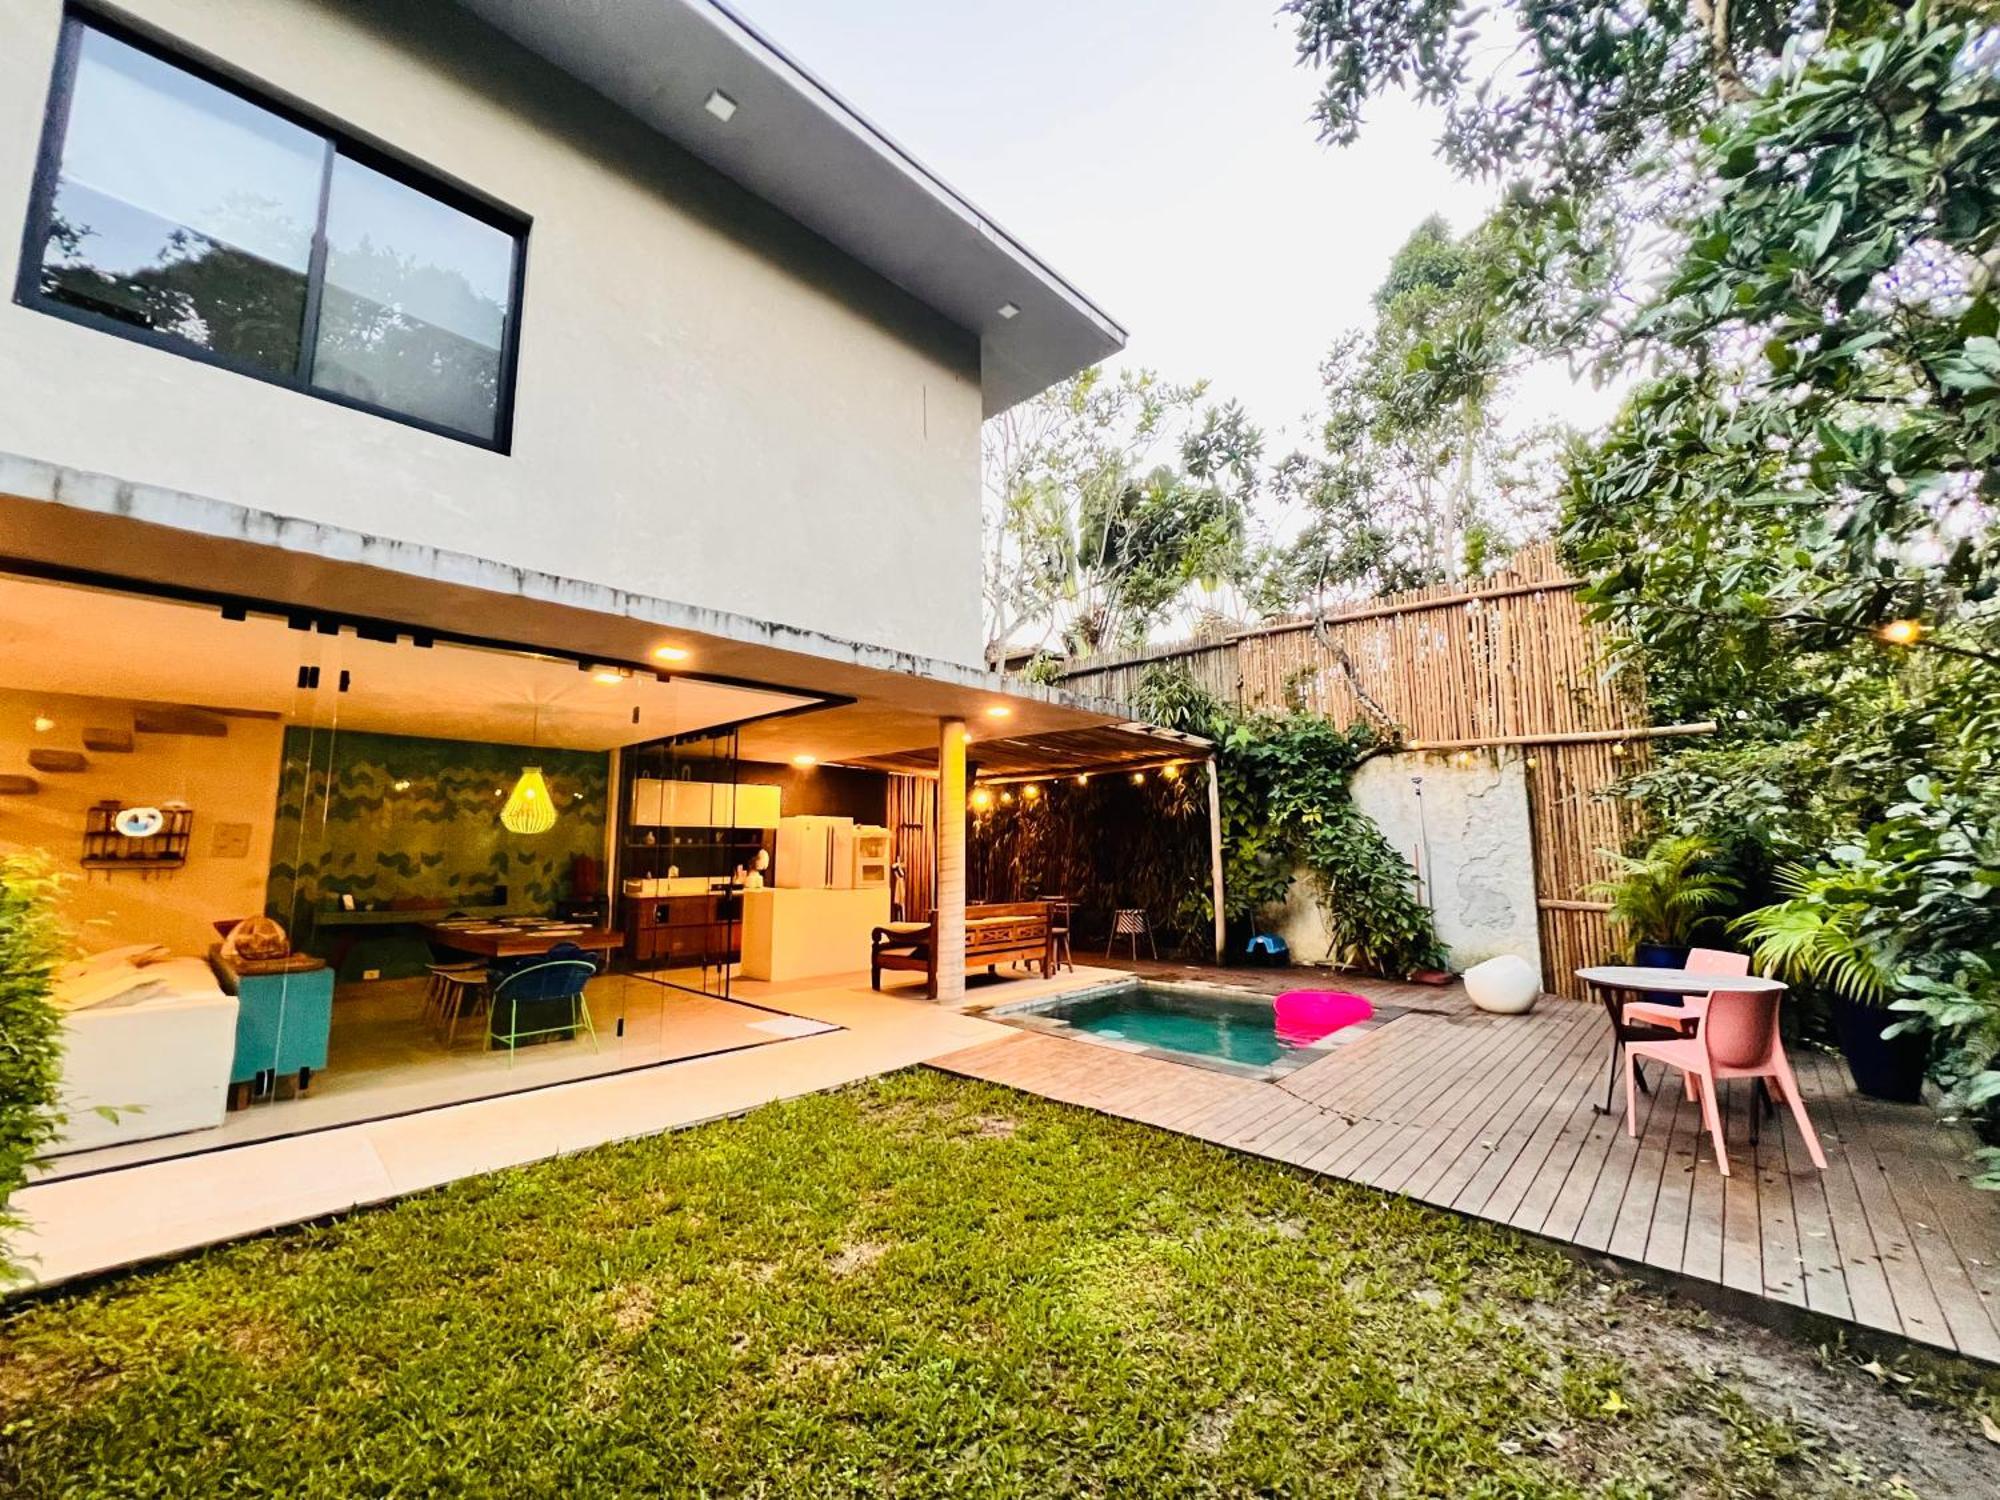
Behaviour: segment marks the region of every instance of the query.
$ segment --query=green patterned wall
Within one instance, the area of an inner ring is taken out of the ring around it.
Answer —
[[[506,886],[508,906],[523,912],[544,912],[567,895],[571,862],[578,853],[603,861],[609,762],[607,754],[342,731],[335,736],[296,725],[286,730],[266,909],[289,927],[308,908],[350,892],[359,906],[387,906],[395,900],[439,900],[468,905],[486,903],[497,886]],[[499,813],[524,764],[541,765],[560,816],[553,830],[539,835],[516,835],[501,827]]]

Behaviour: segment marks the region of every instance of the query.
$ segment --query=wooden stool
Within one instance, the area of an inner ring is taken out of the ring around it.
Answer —
[[[1050,973],[1066,967],[1074,971],[1070,938],[1071,909],[1073,904],[1066,900],[1049,900],[1050,918]]]
[[[1119,909],[1114,911],[1110,939],[1107,944],[1106,957],[1110,958],[1117,936],[1127,936],[1131,945],[1131,959],[1136,962],[1137,956],[1137,938],[1143,933],[1147,938],[1150,956],[1157,960],[1157,951],[1146,909]]]

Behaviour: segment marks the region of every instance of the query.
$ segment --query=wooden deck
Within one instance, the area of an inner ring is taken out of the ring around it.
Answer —
[[[1922,1106],[1897,1106],[1855,1095],[1840,1060],[1800,1048],[1793,1059],[1830,1166],[1823,1174],[1812,1167],[1785,1111],[1764,1120],[1753,1144],[1748,1086],[1725,1084],[1731,1177],[1719,1174],[1696,1108],[1672,1085],[1641,1096],[1639,1138],[1626,1136],[1621,1085],[1616,1116],[1602,1117],[1609,1030],[1599,1006],[1546,998],[1530,1017],[1496,1018],[1473,1010],[1459,992],[1360,984],[1355,986],[1409,1011],[1272,1084],[1066,1038],[1025,1032],[942,1057],[934,1065],[1445,1207],[1666,1272],[1988,1361],[2000,1362],[2000,1198],[1967,1185],[1966,1138]]]

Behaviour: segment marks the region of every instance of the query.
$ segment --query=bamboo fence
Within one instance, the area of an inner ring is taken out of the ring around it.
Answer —
[[[1634,831],[1632,808],[1609,789],[1650,758],[1650,740],[1664,733],[1699,732],[1709,726],[1648,727],[1639,684],[1605,669],[1607,634],[1584,618],[1577,589],[1548,543],[1519,552],[1508,570],[1470,585],[1440,586],[1398,594],[1323,616],[1263,625],[1221,640],[1171,647],[1120,660],[1076,663],[1061,678],[1065,688],[1130,704],[1145,672],[1158,663],[1178,667],[1225,701],[1249,708],[1300,707],[1344,725],[1360,719],[1396,730],[1410,749],[1435,753],[1518,753],[1526,768],[1543,969],[1555,992],[1579,997],[1574,969],[1613,958],[1619,945],[1589,887],[1612,873],[1601,851],[1621,849]]]

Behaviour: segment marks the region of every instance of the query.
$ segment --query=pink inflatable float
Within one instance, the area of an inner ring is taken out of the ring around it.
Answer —
[[[1374,1014],[1372,1005],[1365,997],[1347,992],[1300,990],[1281,993],[1275,1001],[1275,1030],[1281,1040],[1292,1045],[1308,1045],[1346,1026],[1371,1019]]]

